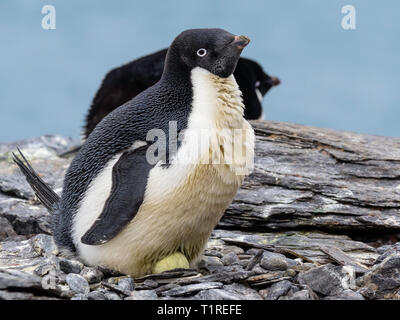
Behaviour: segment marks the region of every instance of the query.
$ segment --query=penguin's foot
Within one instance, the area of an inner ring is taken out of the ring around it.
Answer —
[[[155,264],[152,270],[152,273],[159,273],[170,270],[179,268],[188,269],[189,267],[189,263],[187,259],[182,253],[178,252],[166,257],[159,261]]]

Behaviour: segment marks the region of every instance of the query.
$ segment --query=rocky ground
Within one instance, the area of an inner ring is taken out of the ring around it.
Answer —
[[[59,255],[51,235],[49,214],[38,202],[11,159],[11,153],[18,145],[31,161],[37,172],[60,193],[62,184],[62,177],[71,159],[56,156],[74,144],[72,140],[56,136],[48,136],[0,145],[0,299],[64,299],[87,300],[183,299],[262,300],[400,299],[400,139],[356,134],[267,121],[253,122],[257,135],[255,172],[249,176],[222,220],[212,234],[202,260],[196,270],[178,270],[134,279],[101,267],[95,268],[86,266],[76,259],[68,259]]]

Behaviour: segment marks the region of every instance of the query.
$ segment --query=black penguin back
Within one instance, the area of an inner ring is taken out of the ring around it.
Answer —
[[[122,105],[143,91],[155,84],[161,77],[163,71],[167,48],[135,60],[112,70],[107,73],[103,80],[101,85],[94,98],[87,114],[83,134],[86,139],[97,125],[105,116],[118,107]]]
[[[65,175],[63,191],[60,204],[60,210],[56,212],[53,226],[54,234],[57,243],[70,248],[74,248],[72,231],[73,227],[73,219],[85,194],[94,178],[102,171],[113,157],[131,147],[136,140],[146,141],[147,132],[152,129],[161,129],[165,134],[168,146],[169,136],[169,121],[176,121],[178,132],[186,128],[192,102],[192,85],[190,79],[190,73],[183,70],[168,74],[164,74],[159,82],[142,92],[126,103],[114,110],[101,120],[85,142],[72,162]]]
[[[245,58],[241,58],[239,61],[234,74],[236,80],[242,92],[245,106],[244,117],[249,120],[258,119],[262,116],[263,110],[262,103],[257,95],[256,90],[263,96],[274,86],[277,85],[276,80],[278,78],[272,78],[262,69],[261,65],[253,60]]]

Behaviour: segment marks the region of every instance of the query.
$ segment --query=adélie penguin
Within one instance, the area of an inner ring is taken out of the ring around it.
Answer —
[[[232,75],[242,50],[250,42],[246,36],[236,36],[222,29],[192,29],[183,32],[174,40],[168,50],[163,75],[158,82],[106,116],[92,132],[72,162],[65,175],[61,198],[40,178],[21,153],[13,157],[40,200],[53,215],[52,228],[56,243],[62,252],[75,253],[88,265],[102,265],[136,277],[176,268],[187,268],[196,264],[211,232],[232,200],[244,178],[252,169],[254,153],[254,131],[242,115],[244,107],[238,85]],[[175,132],[180,137],[174,145]],[[162,148],[163,134],[166,146]]]

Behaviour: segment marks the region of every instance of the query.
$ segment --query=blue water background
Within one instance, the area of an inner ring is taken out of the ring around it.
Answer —
[[[381,135],[400,136],[400,21],[400,1],[392,0],[375,1],[355,0],[348,1],[322,0],[292,0],[266,1],[213,0],[191,1],[170,0],[160,1],[125,1],[5,0],[0,2],[0,141],[9,141],[51,133],[78,137],[88,107],[105,73],[114,67],[169,45],[173,38],[183,30],[196,27],[221,27],[235,34],[247,34],[252,41],[242,54],[260,62],[266,71],[281,78],[282,84],[270,92],[263,102],[267,119]],[[356,7],[356,30],[346,31],[341,28],[341,7],[350,3]],[[41,7],[47,3],[56,7],[56,30],[43,30],[41,26]]]

